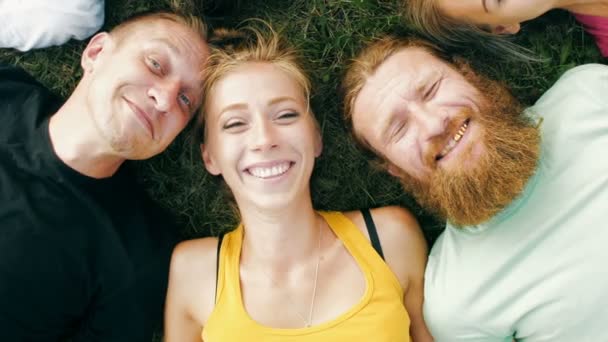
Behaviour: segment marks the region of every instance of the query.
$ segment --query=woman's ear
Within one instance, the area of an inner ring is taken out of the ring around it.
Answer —
[[[323,147],[323,143],[321,134],[319,129],[316,130],[315,148],[314,146],[315,157],[319,157],[322,153]]]
[[[522,26],[518,23],[514,24],[506,25],[500,25],[493,27],[492,32],[496,34],[502,35],[515,34],[519,32]]]
[[[206,169],[211,174],[216,176],[221,174],[221,173],[215,162],[209,153],[208,149],[206,144],[202,143],[201,142],[200,146],[202,158]]]

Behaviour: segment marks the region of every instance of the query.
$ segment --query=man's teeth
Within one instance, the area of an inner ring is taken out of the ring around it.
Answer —
[[[278,164],[271,167],[255,167],[249,168],[249,172],[254,176],[260,178],[268,178],[273,177],[284,174],[290,167],[289,161],[284,163]]]
[[[468,122],[465,122],[460,128],[457,132],[444,148],[441,152],[439,156],[443,157],[449,153],[457,144],[461,139],[465,133],[468,127]]]
[[[461,139],[464,134],[465,133],[468,126],[468,125],[465,121],[453,138],[453,140],[455,140],[457,142]]]

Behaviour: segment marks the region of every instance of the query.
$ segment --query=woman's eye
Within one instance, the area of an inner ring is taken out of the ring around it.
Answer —
[[[223,125],[223,129],[228,130],[244,126],[244,122],[240,121],[229,121]]]
[[[299,113],[295,112],[287,112],[279,115],[278,118],[280,120],[284,120],[296,118],[299,116]]]

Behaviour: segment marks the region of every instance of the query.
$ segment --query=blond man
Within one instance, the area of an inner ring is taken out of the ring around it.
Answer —
[[[81,57],[83,76],[70,97],[64,103],[20,69],[3,65],[0,69],[1,110],[3,121],[0,138],[0,280],[0,341],[10,341],[149,341],[161,318],[170,256],[175,239],[170,224],[138,186],[124,161],[149,158],[162,152],[186,125],[200,103],[204,61],[208,52],[204,25],[199,19],[167,13],[155,13],[134,17],[109,32],[99,33],[90,40]]]

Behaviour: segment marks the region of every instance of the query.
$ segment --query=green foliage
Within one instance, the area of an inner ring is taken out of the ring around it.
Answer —
[[[442,225],[423,213],[390,177],[370,166],[367,156],[361,153],[351,140],[342,118],[339,85],[348,61],[355,56],[365,42],[388,33],[400,32],[408,35],[407,28],[398,15],[399,0],[311,0],[231,1],[240,5],[230,16],[225,9],[233,6],[201,0],[198,4],[207,8],[223,8],[207,17],[211,27],[232,26],[247,18],[258,17],[270,21],[277,30],[282,30],[304,55],[313,83],[312,105],[323,133],[324,151],[318,162],[313,176],[312,191],[316,209],[341,210],[397,204],[410,208],[419,217],[428,239],[433,241]],[[204,171],[198,146],[193,146],[187,130],[176,141],[167,152],[151,160],[138,163],[142,182],[154,198],[176,215],[182,224],[184,238],[213,235],[232,228],[237,222],[238,218],[221,181]],[[591,37],[587,36],[567,13],[554,12],[526,25],[516,40],[547,60],[543,63],[527,64],[502,62],[482,51],[453,51],[475,61],[474,65],[490,76],[503,80],[524,103],[531,104],[566,70],[578,64],[602,61]],[[63,46],[24,53],[0,49],[0,61],[21,65],[47,86],[64,96],[68,96],[81,74],[79,63],[80,53],[85,46],[84,42],[71,42]],[[168,2],[137,0],[106,0],[106,30],[137,11],[168,8]]]

